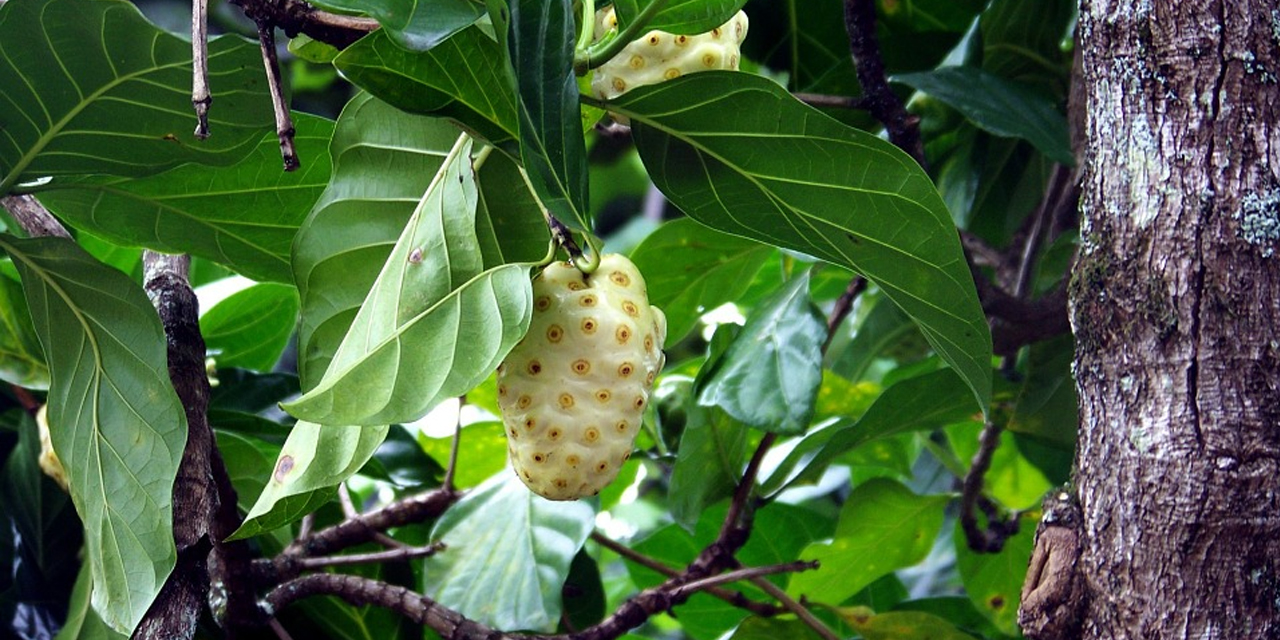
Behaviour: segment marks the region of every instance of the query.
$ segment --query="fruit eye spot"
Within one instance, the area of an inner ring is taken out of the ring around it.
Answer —
[[[617,340],[620,344],[626,344],[629,340],[631,336],[631,331],[626,325],[620,325],[617,329],[615,333]]]
[[[527,395],[521,395],[517,401],[517,408],[524,409],[529,407],[532,401],[531,397]]]
[[[498,387],[498,394],[500,397],[504,397],[508,394],[507,386],[499,384]]]
[[[664,78],[668,80],[672,80],[679,77],[682,74],[678,68],[673,67],[668,69],[664,73]]]
[[[595,427],[589,427],[583,431],[583,439],[589,443],[593,443],[598,440],[600,435],[599,430]]]
[[[612,85],[615,91],[621,92],[626,90],[626,84],[624,80],[620,78],[613,78]]]
[[[617,431],[621,433],[625,433],[628,429],[629,425],[627,421],[623,420],[618,422],[616,426]]]
[[[536,453],[532,455],[532,459],[535,463],[540,464],[546,462],[547,458],[546,454],[540,453]]]
[[[739,68],[739,58],[736,54],[730,57],[729,68],[735,70]]]
[[[589,317],[582,320],[581,325],[581,329],[584,334],[593,334],[597,328],[597,323],[595,319]]]
[[[654,345],[653,338],[651,334],[645,336],[644,343],[644,349],[647,351],[651,351]]]
[[[620,286],[627,287],[630,283],[630,279],[628,275],[620,271],[614,271],[609,275],[610,280]]]
[[[644,68],[645,64],[646,64],[644,58],[638,55],[633,55],[628,62],[630,67],[637,70]]]
[[[580,375],[585,375],[590,372],[591,367],[590,363],[584,359],[577,360],[571,365],[574,372]]]
[[[607,461],[600,461],[595,467],[596,473],[603,473],[608,470],[608,465]]]
[[[554,485],[558,488],[563,489],[567,487],[567,480],[562,478],[558,478],[554,480]]]
[[[529,374],[534,375],[538,375],[542,370],[542,366],[539,361],[535,360],[531,360],[527,366],[527,370]]]
[[[567,288],[572,291],[579,291],[585,289],[586,287],[583,283],[575,280],[567,282]]]
[[[675,42],[678,46],[682,46],[687,45],[688,37],[684,35],[680,35],[675,38]]]
[[[631,453],[629,450],[628,452],[624,453],[622,457],[621,456],[621,460],[624,464],[631,457]]]
[[[536,426],[536,422],[534,418],[530,417],[525,419],[524,425],[526,429],[530,431],[534,430]]]
[[[717,27],[711,31],[711,35],[712,39],[718,39],[721,37],[722,33],[721,29]]]
[[[652,46],[656,46],[660,44],[661,40],[660,36],[656,34],[651,34],[648,38],[648,43]]]
[[[596,305],[597,301],[596,297],[592,295],[588,294],[581,297],[579,301],[579,305],[586,307],[592,307]]]
[[[560,326],[552,324],[546,331],[546,337],[549,342],[556,343],[560,342],[560,341],[563,336],[563,330]]]
[[[646,375],[646,386],[652,386],[655,378],[655,372],[651,371]]]
[[[638,307],[631,301],[627,300],[622,305],[623,310],[630,316],[634,317],[638,317],[639,313]]]
[[[618,372],[621,377],[627,377],[631,375],[634,371],[634,366],[630,363],[624,363],[619,366]]]
[[[532,481],[532,477],[530,473],[526,470],[521,473],[526,480]]]
[[[563,408],[567,409],[573,407],[575,403],[574,399],[572,395],[567,393],[564,393],[559,396],[558,401],[559,405]]]
[[[644,397],[640,396],[637,396],[632,405],[637,409],[642,409],[644,406],[646,401]]]
[[[515,428],[511,428],[510,430],[509,428],[509,434],[512,439],[518,439],[518,433]]]
[[[580,459],[577,455],[571,454],[564,459],[566,464],[572,467],[576,467],[580,463]]]
[[[601,389],[595,393],[595,397],[599,402],[604,403],[608,402],[611,398],[611,393],[605,389]]]
[[[541,296],[536,299],[535,304],[535,309],[538,311],[546,311],[550,306],[551,302],[549,296]]]
[[[558,441],[562,437],[563,433],[559,427],[553,427],[547,431],[547,438],[553,441]]]
[[[702,56],[702,62],[704,66],[710,68],[714,68],[717,64],[719,60],[715,54],[709,53]]]

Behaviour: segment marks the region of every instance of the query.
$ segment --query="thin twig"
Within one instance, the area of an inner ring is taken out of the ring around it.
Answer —
[[[779,601],[786,610],[790,611],[825,640],[841,640],[841,638],[825,624],[810,612],[804,605],[792,598],[783,590],[763,576],[758,576],[750,579],[751,583],[764,591],[769,595]]]
[[[816,561],[794,561],[786,563],[739,569],[689,582],[671,591],[671,597],[678,598],[721,585],[753,578],[782,573],[791,573],[817,569],[820,564]]]
[[[14,195],[0,198],[0,204],[8,210],[20,227],[31,237],[44,237],[51,236],[67,238],[72,238],[67,230],[33,195]]]
[[[680,575],[680,570],[669,566],[655,559],[640,553],[598,532],[592,532],[591,539],[601,546],[608,549],[629,560],[659,573],[669,578]],[[717,587],[706,589],[706,593],[739,608],[750,611],[757,616],[766,617],[776,616],[784,610],[770,604],[749,599],[746,595],[739,591],[733,591]]]
[[[761,440],[754,453],[737,487],[724,521],[720,533],[720,539],[727,538],[732,528],[740,526],[739,520],[749,509],[748,502],[755,485],[755,480],[765,455],[777,438],[777,433],[767,433]]]
[[[349,490],[345,482],[338,485],[338,494],[339,502],[344,514],[347,519],[354,519],[359,516],[359,512],[356,508],[351,498]],[[371,540],[385,547],[392,549],[405,549],[410,546],[402,543],[379,531],[371,531]]]
[[[273,617],[268,620],[268,625],[276,635],[279,640],[292,640],[291,636],[283,626],[276,618]]]
[[[908,113],[901,101],[889,86],[876,31],[876,0],[844,0],[845,25],[851,53],[863,94],[862,100],[867,111],[884,125],[890,141],[910,155],[923,167],[927,167],[918,125],[919,118]]]
[[[460,440],[462,428],[461,419],[461,410],[466,401],[466,396],[464,395],[459,398],[459,410],[457,418],[455,421],[455,430],[452,439],[448,464],[446,468],[442,483],[443,488],[451,491],[455,489],[454,485],[456,470],[460,449]]]
[[[15,397],[19,402],[24,410],[34,417],[38,412],[43,404],[26,389],[15,384],[11,384],[10,388]]]
[[[304,540],[310,537],[312,529],[314,525],[315,519],[314,513],[310,513],[302,517],[299,527],[299,531],[295,540],[298,541]]]
[[[962,488],[960,522],[970,548],[978,553],[998,553],[1008,538],[1017,533],[1020,519],[1016,516],[1002,520],[993,505],[987,505],[984,509],[988,522],[985,530],[979,526],[975,511],[980,505],[985,474],[989,468],[995,450],[998,446],[1003,427],[997,422],[989,421],[984,427],[979,437],[979,448],[972,461],[969,470],[964,479]]]
[[[867,101],[865,97],[853,97],[801,92],[794,92],[792,95],[801,101],[812,106],[819,107],[853,109],[867,109]]]
[[[207,26],[208,0],[193,0],[192,8],[191,32],[193,56],[193,78],[192,101],[197,117],[197,123],[194,135],[201,140],[207,139],[210,133],[208,115],[212,99],[209,86],[208,73],[208,30]]]
[[[868,282],[863,276],[856,276],[850,280],[845,290],[837,300],[827,321],[827,337],[821,351],[825,354],[839,326],[852,310],[853,301],[868,287]]]
[[[303,558],[298,561],[301,568],[305,570],[311,570],[329,567],[404,561],[432,556],[445,548],[445,543],[436,542],[422,547],[403,547],[375,552],[311,558]]]
[[[275,46],[274,23],[261,18],[257,22],[258,35],[271,97],[283,163],[284,171],[295,171],[300,165],[297,155],[294,139],[295,132],[289,107],[285,99],[282,80]]]

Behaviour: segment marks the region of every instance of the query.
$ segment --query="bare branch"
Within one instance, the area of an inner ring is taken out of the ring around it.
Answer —
[[[42,237],[53,236],[67,238],[72,238],[66,228],[32,195],[13,195],[0,198],[0,204],[9,211],[17,223],[32,237]]]
[[[694,593],[713,587],[738,581],[780,573],[790,573],[818,569],[818,561],[794,561],[787,563],[757,567],[743,568],[689,582],[671,591],[671,598],[684,598],[690,596]]]
[[[902,103],[889,87],[876,31],[875,0],[845,0],[844,5],[845,24],[852,56],[863,92],[861,100],[865,109],[885,126],[890,141],[913,157],[923,167],[927,167],[919,130],[919,118],[908,113]]]
[[[279,640],[293,640],[292,637],[283,626],[276,618],[273,617],[269,619],[268,624]]]
[[[375,552],[312,558],[303,558],[298,561],[299,566],[305,570],[319,569],[328,567],[378,563],[387,562],[401,562],[419,558],[429,557],[446,548],[444,543],[436,542],[425,546],[417,547],[402,546],[398,548]]]
[[[455,424],[455,430],[452,439],[449,460],[442,483],[442,487],[449,490],[453,490],[456,470],[460,447],[460,440],[462,427],[461,420],[461,412],[462,406],[466,401],[466,396],[464,395],[459,398],[459,412]]]
[[[368,33],[380,27],[374,19],[334,14],[319,10],[302,0],[230,0],[234,4],[240,6],[248,17],[256,23],[261,19],[265,20],[281,29],[291,38],[301,33],[342,50]]]
[[[274,24],[264,19],[257,19],[257,26],[260,45],[271,96],[284,171],[294,171],[300,166],[294,141],[295,130],[293,124],[290,110],[285,98],[276,50],[274,30]]]
[[[985,474],[989,468],[993,454],[998,445],[1003,427],[992,420],[985,425],[979,437],[979,448],[964,479],[962,488],[960,522],[970,548],[978,553],[998,553],[1008,538],[1017,533],[1020,519],[1015,515],[1003,520],[994,505],[987,500],[984,505],[982,492]],[[975,510],[982,506],[988,521],[985,531],[979,526]]]
[[[786,592],[764,577],[757,576],[750,579],[750,582],[780,602],[786,610],[790,611],[825,640],[841,640],[841,638],[825,624],[810,612],[808,608],[789,596]]]
[[[863,276],[856,276],[850,280],[846,289],[837,300],[827,321],[827,328],[828,334],[821,351],[825,354],[837,329],[851,311],[853,302],[868,287],[868,282]]]
[[[208,0],[193,0],[191,33],[193,54],[193,78],[192,101],[197,117],[197,123],[194,136],[202,140],[207,139],[209,135],[208,113],[212,101],[208,78],[208,50],[207,46],[208,34],[207,24]]]

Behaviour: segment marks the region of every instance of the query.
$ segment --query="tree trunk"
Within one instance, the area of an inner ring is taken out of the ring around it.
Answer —
[[[1280,638],[1280,305],[1280,176],[1280,6],[1273,0],[1082,0],[1079,23],[1088,116],[1083,189],[1083,244],[1072,287],[1072,323],[1077,342],[1075,369],[1081,405],[1077,487],[1082,514],[1080,572],[1086,591],[1084,638]]]

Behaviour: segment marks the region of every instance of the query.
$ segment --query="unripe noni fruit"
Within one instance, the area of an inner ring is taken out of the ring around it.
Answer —
[[[666,331],[666,318],[660,310],[649,305],[644,280],[634,265],[622,255],[603,255],[598,269],[588,277],[568,262],[552,263],[533,282],[534,309],[529,331],[498,368],[498,399],[507,435],[509,458],[516,473],[532,491],[552,500],[570,500],[594,495],[611,482],[629,457],[654,381],[664,362],[662,347]]]
[[[705,33],[689,36],[653,30],[629,44],[616,56],[595,70],[592,82],[592,93],[602,99],[611,99],[633,88],[673,79],[685,74],[717,69],[738,70],[740,58],[740,46],[747,32],[748,20],[744,12],[740,11],[724,25]],[[597,13],[596,33],[602,35],[617,28],[617,19],[612,6]]]
[[[65,470],[53,448],[51,441],[50,430],[47,418],[48,410],[48,404],[40,406],[36,416],[41,450],[38,459],[38,464],[42,471],[56,482],[64,491],[68,489],[69,485]]]

